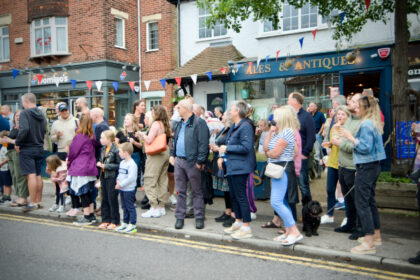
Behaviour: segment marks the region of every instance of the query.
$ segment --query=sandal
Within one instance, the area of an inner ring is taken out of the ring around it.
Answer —
[[[281,228],[281,226],[278,226],[271,221],[269,221],[260,227],[265,228]]]
[[[303,235],[301,233],[299,236],[289,235],[288,234],[287,238],[282,241],[282,245],[285,246],[289,246],[294,244],[299,241],[303,239]]]
[[[275,241],[280,242],[286,239],[287,239],[287,235],[286,234],[282,234],[272,239]]]
[[[374,243],[375,246],[379,246],[382,245],[382,239],[380,238],[375,238],[373,239]],[[360,243],[363,243],[364,241],[364,237],[360,237],[356,240]]]
[[[11,207],[22,207],[28,205],[26,204],[22,204],[15,201],[12,202],[8,205]]]
[[[360,246],[353,247],[350,251],[351,253],[358,254],[376,254],[376,248],[374,247],[370,248],[367,243],[364,242],[359,245]]]
[[[286,234],[284,233],[286,232],[282,229],[281,229],[276,232],[280,235]]]

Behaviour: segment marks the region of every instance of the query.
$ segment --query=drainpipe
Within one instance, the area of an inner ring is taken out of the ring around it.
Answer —
[[[181,65],[181,60],[180,39],[181,39],[180,36],[181,35],[180,32],[180,0],[178,0],[177,5],[177,17],[178,33],[178,67],[182,66]]]
[[[140,0],[137,0],[137,5],[138,27],[138,56],[139,74],[139,93],[138,91],[139,100],[141,100],[142,90],[141,80],[142,76],[141,55],[141,33],[140,14]]]

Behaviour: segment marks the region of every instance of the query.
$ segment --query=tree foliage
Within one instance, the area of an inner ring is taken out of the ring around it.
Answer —
[[[325,17],[329,18],[329,22],[335,26],[333,35],[333,39],[339,41],[346,40],[350,40],[356,33],[360,32],[369,19],[374,22],[382,21],[386,23],[390,20],[389,16],[395,9],[395,0],[371,0],[370,6],[367,12],[364,0],[261,0],[198,0],[198,6],[202,8],[206,8],[210,10],[210,16],[206,22],[210,28],[220,21],[227,28],[233,29],[236,33],[240,31],[244,20],[251,18],[255,21],[264,21],[268,20],[272,22],[274,28],[281,29],[280,22],[280,17],[282,9],[282,4],[286,2],[298,8],[308,4],[318,7],[318,13]],[[407,0],[407,13],[419,14],[420,10],[420,1],[416,0]],[[346,13],[342,22],[339,14]]]

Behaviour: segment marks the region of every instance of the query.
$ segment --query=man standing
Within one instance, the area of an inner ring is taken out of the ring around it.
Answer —
[[[171,150],[169,162],[175,167],[175,182],[178,193],[178,199],[175,213],[176,221],[175,228],[179,230],[183,228],[186,211],[186,197],[187,181],[191,183],[193,195],[194,213],[196,220],[196,229],[204,229],[204,205],[203,192],[201,184],[201,172],[204,168],[204,164],[207,159],[209,150],[209,131],[205,121],[193,114],[193,106],[186,100],[182,100],[179,104],[178,110],[181,120],[174,129],[174,133],[173,146]]]
[[[302,163],[300,175],[299,180],[299,185],[301,192],[302,198],[306,196],[311,200],[312,199],[310,189],[309,183],[308,168],[308,158],[313,148],[313,145],[315,141],[315,126],[314,121],[312,117],[309,113],[302,109],[302,105],[304,100],[304,96],[298,92],[292,92],[288,98],[288,105],[292,106],[296,110],[297,114],[300,124],[300,132],[302,143]]]
[[[94,131],[97,143],[98,144],[96,152],[96,158],[99,159],[100,151],[102,147],[100,143],[100,141],[101,133],[106,130],[109,130],[109,126],[107,122],[104,119],[104,112],[102,109],[98,108],[94,108],[90,111],[90,115],[92,119],[94,126]]]
[[[311,102],[308,107],[308,111],[312,116],[314,120],[315,127],[316,139],[319,143],[321,146],[322,142],[322,134],[326,120],[324,114],[319,111],[318,110],[318,106],[316,103],[312,102]]]
[[[77,119],[70,115],[68,108],[66,103],[61,103],[58,107],[58,120],[54,121],[51,128],[50,136],[52,142],[57,143],[57,154],[60,159],[64,161],[67,155],[65,149],[68,142],[72,140],[75,134],[75,131],[78,125],[77,123]]]
[[[13,127],[13,114],[9,105],[4,105],[2,106],[1,107],[1,113],[4,118],[9,121],[10,129]]]
[[[278,104],[273,104],[271,109],[271,113],[272,112],[268,118],[269,123],[270,122],[273,121],[274,114],[273,116],[273,114],[275,110],[279,107]]]
[[[41,176],[41,168],[44,152],[43,146],[44,144],[44,138],[46,131],[47,121],[44,115],[36,106],[36,96],[31,93],[27,93],[22,96],[22,105],[24,108],[20,115],[20,119],[19,123],[20,127],[15,143],[20,148],[19,159],[21,174],[22,175],[27,177],[29,193],[30,195],[30,203],[22,209],[25,212],[39,209],[42,198],[43,181]]]
[[[80,119],[82,115],[85,115],[90,113],[89,107],[88,106],[88,102],[86,98],[84,97],[79,97],[75,102],[75,106],[78,113],[77,114],[77,118],[79,118]]]

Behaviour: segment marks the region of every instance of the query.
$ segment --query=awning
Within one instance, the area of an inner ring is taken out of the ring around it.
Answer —
[[[175,78],[180,77],[184,80],[185,78],[191,80],[191,75],[197,74],[197,80],[208,80],[206,72],[212,71],[212,79],[224,79],[228,77],[231,69],[228,66],[228,61],[236,61],[245,57],[231,44],[224,46],[212,46],[205,49],[182,66],[177,68],[165,76],[168,83],[175,83]],[[227,68],[224,75],[220,70],[221,68]]]

